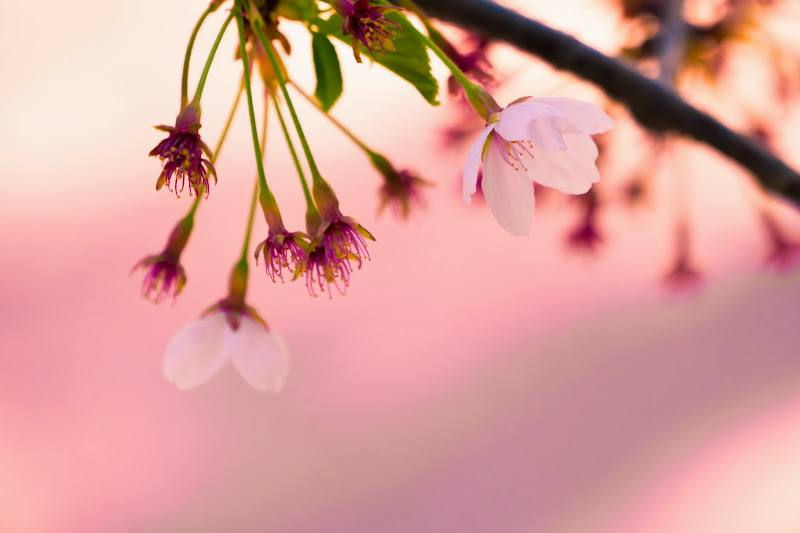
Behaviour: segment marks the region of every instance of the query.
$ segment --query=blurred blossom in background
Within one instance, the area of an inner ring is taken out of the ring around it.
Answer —
[[[652,138],[598,91],[498,43],[486,48],[502,105],[523,94],[572,96],[605,105],[618,122],[614,131],[601,137],[601,182],[590,196],[574,198],[542,193],[530,238],[507,236],[480,201],[464,207],[458,185],[467,144],[443,143],[447,127],[471,128],[458,99],[447,96],[447,71],[434,60],[443,106],[431,109],[413,89],[376,66],[348,61],[351,51],[339,42],[346,94],[331,112],[395,163],[434,183],[406,223],[379,211],[381,180],[365,156],[310,106],[296,101],[316,157],[343,204],[378,238],[345,297],[310,299],[301,282],[273,284],[259,268],[251,268],[249,300],[289,345],[292,355],[290,377],[279,396],[248,389],[229,365],[208,385],[180,393],[161,376],[162,351],[172,334],[225,294],[229,269],[239,250],[255,171],[246,116],[240,111],[216,166],[220,179],[198,211],[193,237],[182,257],[188,283],[174,305],[154,306],[139,296],[140,274],[127,277],[133,264],[159,247],[192,200],[152,190],[160,166],[146,154],[162,137],[151,126],[172,121],[179,103],[180,69],[187,38],[205,3],[192,1],[112,3],[87,0],[81,4],[6,2],[0,5],[0,181],[0,531],[11,533],[280,531],[285,532],[783,532],[800,530],[800,277],[796,265],[800,218],[791,205],[766,199],[737,167],[707,149],[677,138]],[[699,29],[691,46],[693,63],[675,73],[674,89],[737,130],[752,132],[798,169],[796,76],[797,44],[790,39],[800,20],[794,2],[696,1],[686,1],[686,18]],[[648,69],[647,43],[662,17],[654,2],[519,0],[505,4]],[[204,94],[203,131],[211,138],[220,131],[240,80],[233,32],[224,39]],[[302,228],[303,198],[276,122],[271,116],[266,173],[289,226]],[[314,83],[308,34],[296,24],[280,26],[294,46],[286,64],[296,83],[310,91]],[[212,25],[201,31],[195,50],[207,50],[216,33]],[[475,42],[453,28],[445,30],[456,44]],[[267,231],[258,217],[254,235]]]

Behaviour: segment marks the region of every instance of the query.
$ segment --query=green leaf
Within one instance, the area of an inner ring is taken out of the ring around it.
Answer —
[[[343,90],[342,76],[338,56],[333,45],[325,35],[318,33],[312,32],[312,51],[317,83],[314,95],[322,108],[326,111],[330,110],[341,95]]]
[[[412,84],[431,105],[439,105],[437,98],[439,89],[438,82],[431,72],[430,61],[425,43],[407,18],[401,14],[396,12],[385,13],[385,18],[396,22],[401,27],[389,26],[396,31],[394,41],[395,51],[386,51],[385,55],[375,54],[375,61]],[[326,20],[319,19],[316,23],[320,32],[335,37],[352,46],[352,36],[344,36],[342,32],[343,20],[339,14],[335,13]],[[363,49],[362,56],[372,59],[368,51]]]

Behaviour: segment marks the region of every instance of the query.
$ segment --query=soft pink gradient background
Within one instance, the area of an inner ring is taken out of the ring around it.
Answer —
[[[279,531],[284,532],[733,532],[787,532],[800,528],[800,363],[799,350],[800,277],[759,274],[763,244],[733,172],[704,151],[694,151],[683,164],[714,169],[695,181],[698,256],[712,281],[697,298],[673,297],[655,286],[669,259],[668,202],[658,201],[649,212],[613,213],[604,222],[612,241],[604,253],[592,260],[564,253],[563,236],[574,215],[556,200],[538,212],[532,237],[517,240],[505,234],[481,205],[463,206],[456,184],[464,152],[439,149],[439,131],[454,115],[452,104],[431,109],[408,87],[376,67],[353,65],[342,47],[347,94],[334,111],[374,146],[439,185],[429,193],[429,208],[407,224],[375,216],[377,179],[359,152],[303,103],[299,104],[313,147],[347,214],[355,216],[377,236],[370,263],[355,275],[347,297],[310,299],[301,283],[272,285],[257,267],[251,273],[250,301],[289,343],[293,356],[289,383],[279,396],[251,391],[230,367],[201,389],[180,394],[161,376],[162,349],[173,332],[223,295],[228,271],[239,249],[254,170],[246,123],[240,113],[218,165],[220,181],[202,207],[184,260],[190,281],[175,306],[155,307],[138,297],[139,276],[126,276],[139,257],[156,251],[191,200],[153,191],[159,163],[145,156],[160,137],[150,126],[174,120],[183,47],[202,2],[0,3],[0,147],[3,163],[0,179],[0,531],[10,533]],[[212,145],[239,80],[230,37],[222,46],[204,97],[203,129]],[[267,173],[289,224],[296,229],[302,222],[302,197],[276,126],[272,124]],[[295,45],[289,67],[300,84],[312,87],[307,36],[287,23],[285,30]],[[540,66],[521,71],[498,96],[501,102],[539,91]],[[560,27],[577,31],[603,13],[595,9],[578,18],[556,17]],[[198,57],[208,48],[219,12],[197,42]],[[496,60],[526,65],[510,50],[500,50]],[[592,94],[573,85],[569,96]],[[266,232],[259,218],[256,238]]]

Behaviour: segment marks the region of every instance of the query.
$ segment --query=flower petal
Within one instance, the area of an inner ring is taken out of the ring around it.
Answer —
[[[569,123],[564,115],[554,108],[535,103],[529,99],[510,105],[501,111],[500,118],[495,131],[508,141],[532,140],[539,148],[550,152],[558,150],[566,150],[566,144],[563,139],[562,133],[579,133],[579,131]]]
[[[262,326],[244,314],[237,332],[230,329],[225,332],[225,351],[229,356],[244,380],[252,387],[260,391],[279,392],[285,383],[289,369],[289,354],[287,346],[279,336],[269,332]]]
[[[492,139],[484,161],[482,187],[485,199],[493,215],[500,225],[512,235],[518,236],[525,235],[529,233],[534,212],[534,199],[532,183],[524,171],[515,169],[505,161],[501,152],[501,143],[496,139]]]
[[[476,193],[478,173],[482,157],[483,149],[489,134],[495,129],[496,122],[487,126],[480,134],[469,150],[465,163],[463,171],[463,197],[466,205],[470,205],[471,201],[471,195]]]
[[[209,380],[224,365],[226,358],[223,349],[223,332],[229,328],[226,322],[224,313],[216,312],[189,323],[176,333],[168,343],[165,352],[163,363],[163,372],[166,379],[180,390],[185,390],[202,384]]]
[[[541,98],[535,98],[528,101],[546,105],[546,106],[560,111],[581,133],[589,135],[603,133],[613,128],[615,122],[602,110],[593,104],[572,98],[562,97],[543,97]]]
[[[528,177],[540,184],[557,189],[568,194],[584,194],[590,189],[592,184],[599,180],[599,173],[595,164],[598,154],[597,146],[589,135],[566,135],[567,150],[549,153],[544,151],[534,150],[534,158],[525,160]]]

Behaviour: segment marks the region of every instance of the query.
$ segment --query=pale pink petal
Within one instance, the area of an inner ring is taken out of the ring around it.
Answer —
[[[543,97],[529,100],[524,103],[535,103],[540,105],[544,105],[556,112],[557,111],[564,115],[581,133],[589,135],[603,133],[613,128],[614,122],[605,112],[593,104],[572,98],[562,97]]]
[[[244,380],[252,387],[260,391],[279,392],[285,383],[289,369],[289,354],[287,346],[279,336],[269,332],[256,322],[247,316],[242,316],[239,328],[235,331],[228,329],[225,334],[225,350]]]
[[[165,378],[179,389],[184,390],[203,384],[211,378],[223,365],[226,359],[223,349],[223,333],[228,327],[224,313],[213,313],[186,325],[174,335],[167,345],[163,362],[163,371]]]
[[[584,194],[590,189],[592,184],[599,180],[599,173],[595,164],[598,154],[597,146],[589,135],[566,135],[565,139],[567,143],[567,150],[549,153],[544,151],[534,150],[534,157],[525,159],[528,177],[540,184],[557,189],[568,194]]]
[[[528,99],[510,105],[500,113],[500,119],[495,130],[507,141],[533,141],[539,148],[549,152],[567,149],[562,134],[578,134],[583,133],[567,119],[566,115],[554,107],[541,104],[532,99]]]
[[[502,144],[493,138],[484,159],[482,188],[486,201],[493,215],[500,225],[511,234],[517,236],[525,235],[529,233],[534,211],[534,199],[532,183],[523,170],[517,170],[505,161],[501,152]]]
[[[480,134],[469,150],[465,163],[463,171],[463,196],[465,204],[470,205],[471,201],[471,195],[476,193],[478,173],[482,157],[483,148],[486,142],[488,135],[495,129],[496,122],[487,126]]]

